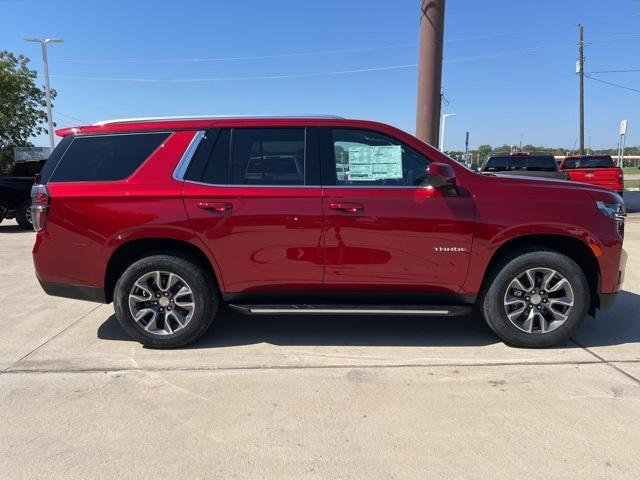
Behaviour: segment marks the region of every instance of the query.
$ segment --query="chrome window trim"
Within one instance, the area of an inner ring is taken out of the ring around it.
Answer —
[[[323,188],[322,185],[265,185],[243,184],[216,184],[201,182],[187,179],[183,182],[198,185],[220,188],[251,188],[255,187],[260,188]]]
[[[364,188],[374,188],[397,189],[405,189],[418,190],[422,188],[429,188],[427,187],[403,186],[366,186],[362,185],[358,186],[344,185],[346,186],[324,185],[268,185],[246,184],[217,184],[202,182],[186,179],[183,182],[198,185],[220,188],[254,188],[252,187],[261,188],[310,188],[333,189]]]
[[[184,177],[192,159],[200,144],[205,135],[205,130],[198,130],[190,142],[173,172],[173,179],[180,181],[185,181]]]

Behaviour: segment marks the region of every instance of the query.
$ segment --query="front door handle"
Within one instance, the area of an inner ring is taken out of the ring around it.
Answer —
[[[362,212],[365,206],[359,203],[343,202],[333,202],[329,204],[329,208],[333,210],[341,211],[349,213],[355,213]]]
[[[222,213],[230,211],[233,209],[233,205],[231,203],[221,202],[200,202],[196,205],[201,209],[214,211],[218,213]]]

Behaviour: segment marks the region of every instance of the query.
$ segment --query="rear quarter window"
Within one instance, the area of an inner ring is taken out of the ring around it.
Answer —
[[[83,136],[74,137],[51,174],[49,181],[56,182],[95,181],[113,181],[127,178],[168,138],[169,133],[164,132],[160,133],[147,133]]]

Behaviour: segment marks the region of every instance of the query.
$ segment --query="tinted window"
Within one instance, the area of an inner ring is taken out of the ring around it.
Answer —
[[[503,171],[507,170],[509,157],[490,157],[487,161],[483,170],[491,172],[492,171]]]
[[[515,155],[513,156],[495,156],[488,159],[483,171],[494,172],[519,170],[532,171],[557,171],[557,165],[553,156],[549,155]]]
[[[615,166],[612,158],[607,156],[601,157],[592,157],[572,158],[568,158],[564,161],[563,165],[563,169],[593,168],[612,168]]]
[[[133,173],[161,144],[168,137],[170,133],[151,133],[149,134],[138,134],[104,135],[75,138],[65,153],[52,174],[51,181],[63,182],[82,181],[109,181],[125,179]]]
[[[527,170],[528,166],[528,161],[529,161],[528,157],[512,157],[507,160],[508,170]]]
[[[337,185],[369,185],[392,186],[418,186],[426,180],[426,170],[430,160],[409,147],[394,139],[376,132],[361,130],[334,129],[332,133]]]
[[[72,136],[65,136],[55,148],[47,160],[45,164],[40,173],[40,183],[44,184],[48,182],[53,172],[56,168],[61,158],[75,137]]]
[[[554,157],[550,155],[532,155],[527,158],[527,170],[532,171],[557,171],[557,164]]]
[[[20,177],[32,177],[41,171],[46,161],[30,161],[28,162],[22,162],[14,164],[13,172],[13,176]]]
[[[223,129],[219,134],[204,171],[200,180],[205,183],[214,184],[224,184],[228,183],[230,148],[230,143],[231,135],[229,129]]]
[[[231,184],[240,185],[304,185],[305,149],[305,132],[304,128],[286,129],[275,128],[271,129],[234,129],[232,144]]]

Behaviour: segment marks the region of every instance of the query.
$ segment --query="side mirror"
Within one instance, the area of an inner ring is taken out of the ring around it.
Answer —
[[[435,162],[428,165],[426,172],[426,177],[421,184],[419,191],[423,192],[419,197],[448,197],[457,196],[456,181],[456,176],[455,171],[449,164]]]
[[[454,169],[449,165],[445,163],[434,162],[428,165],[427,170],[427,177],[431,185],[435,188],[446,185],[455,185],[456,181],[456,175]]]

